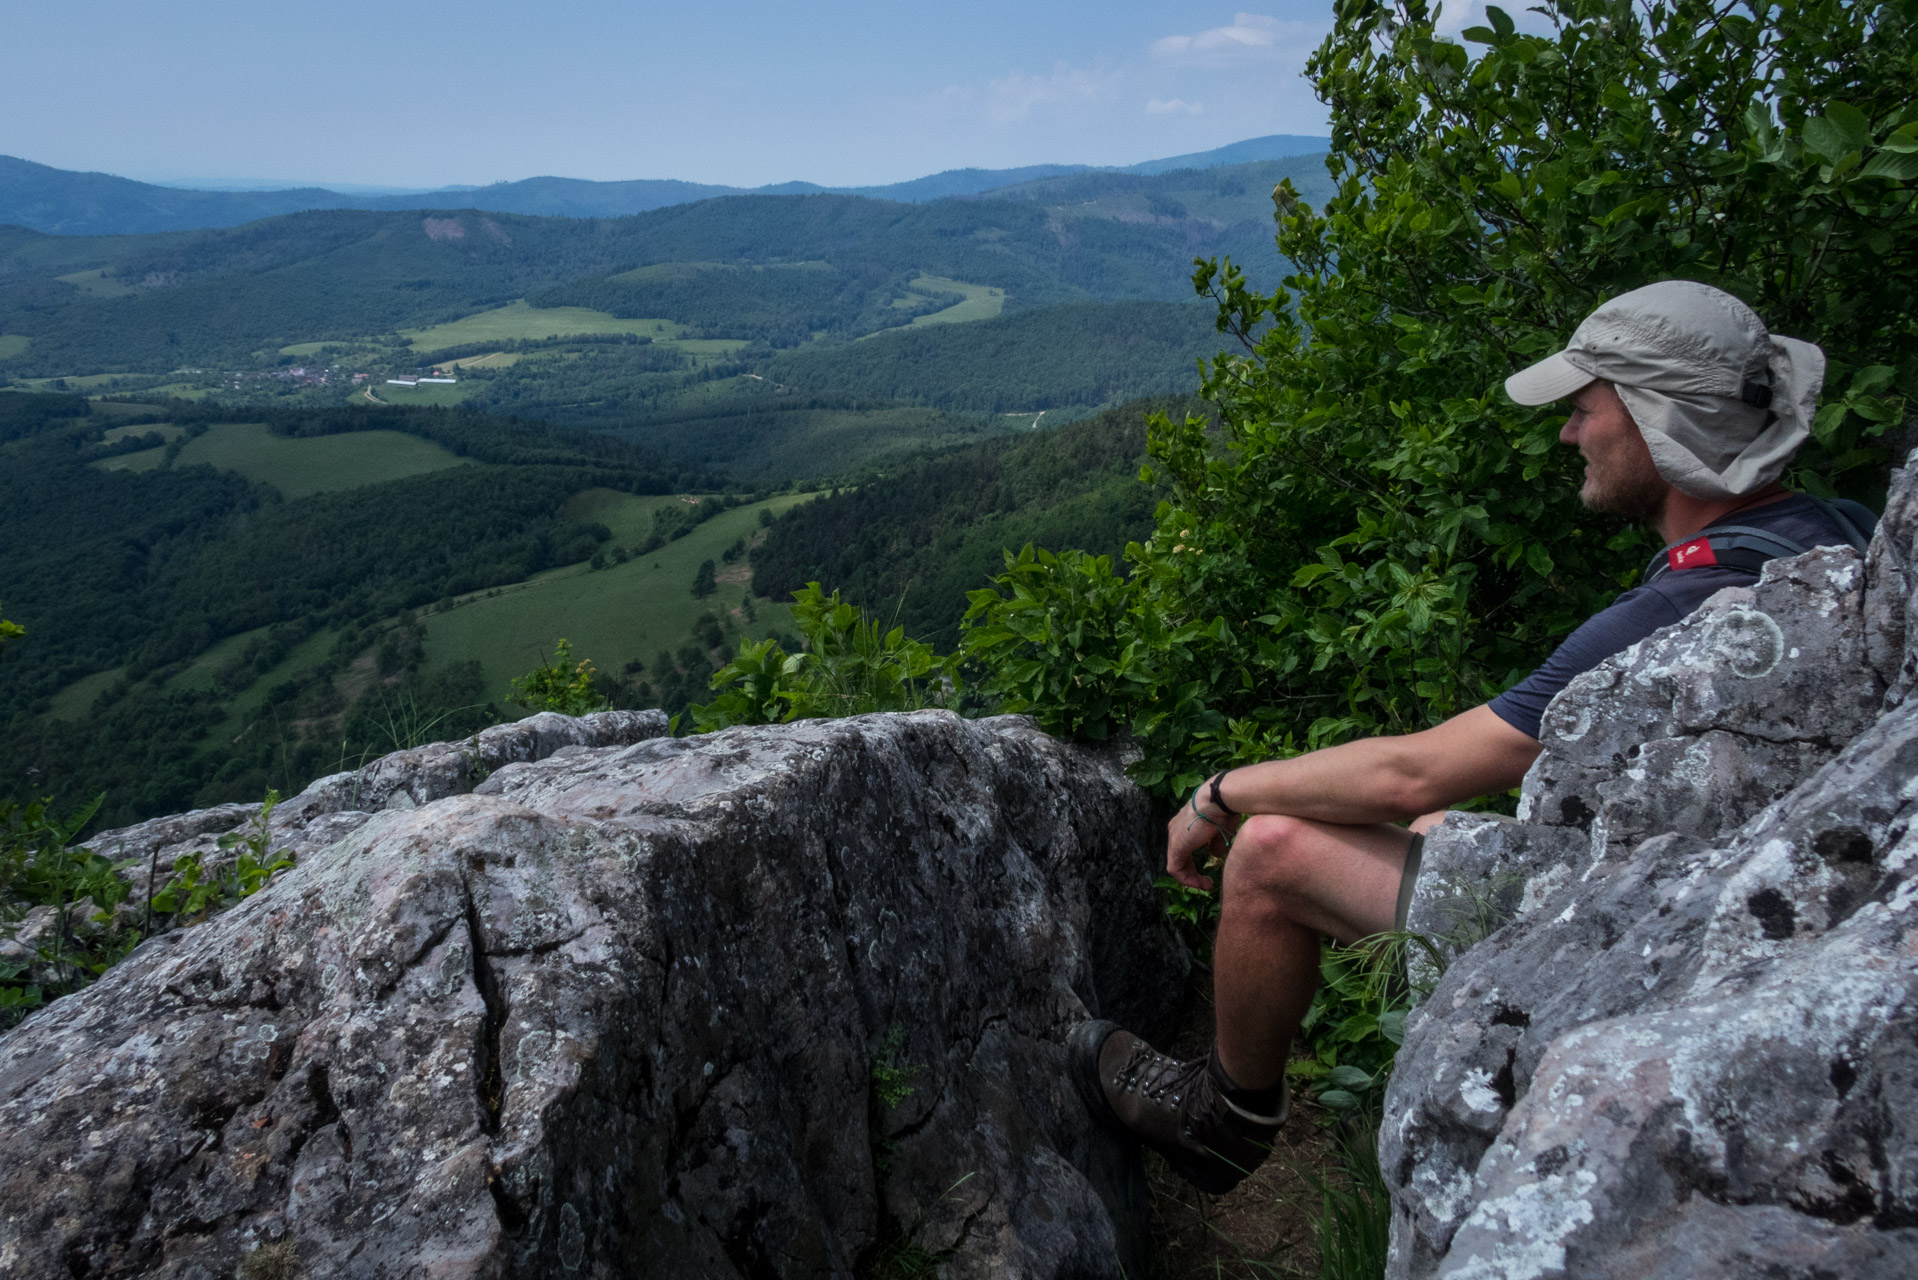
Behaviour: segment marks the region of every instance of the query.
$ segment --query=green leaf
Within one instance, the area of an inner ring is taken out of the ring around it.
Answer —
[[[1836,164],[1844,157],[1862,149],[1864,142],[1861,130],[1857,137],[1828,115],[1808,118],[1804,123],[1803,135],[1807,150],[1816,157],[1830,164]]]
[[[1375,1083],[1374,1078],[1368,1073],[1350,1065],[1341,1065],[1336,1067],[1329,1073],[1328,1078],[1332,1084],[1344,1089],[1359,1092],[1371,1089]]]
[[[1318,1095],[1316,1100],[1322,1105],[1333,1109],[1346,1111],[1358,1109],[1361,1099],[1348,1091],[1334,1088],[1326,1090]]]
[[[1843,137],[1846,150],[1862,150],[1869,141],[1869,120],[1863,111],[1846,102],[1834,100],[1827,105],[1824,117]]]
[[[1918,151],[1895,153],[1888,150],[1881,150],[1859,171],[1860,178],[1877,178],[1900,182],[1910,181],[1918,177]]]

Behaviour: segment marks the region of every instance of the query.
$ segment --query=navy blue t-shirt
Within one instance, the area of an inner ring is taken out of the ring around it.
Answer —
[[[1574,631],[1537,670],[1488,704],[1503,720],[1535,739],[1539,736],[1542,718],[1551,698],[1576,677],[1656,631],[1686,617],[1713,594],[1726,587],[1753,585],[1759,573],[1722,564],[1664,572],[1652,583],[1629,590]],[[1850,538],[1823,509],[1799,494],[1735,513],[1722,522],[1773,532],[1804,547],[1850,545]]]

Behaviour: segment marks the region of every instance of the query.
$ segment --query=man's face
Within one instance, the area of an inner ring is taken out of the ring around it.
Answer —
[[[1578,448],[1586,463],[1586,474],[1579,497],[1589,509],[1655,525],[1662,515],[1671,489],[1657,471],[1642,435],[1610,381],[1592,382],[1571,396],[1573,410],[1560,434],[1560,441]]]

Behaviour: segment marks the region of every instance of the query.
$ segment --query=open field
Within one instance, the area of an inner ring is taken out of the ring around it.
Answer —
[[[106,269],[100,268],[76,272],[56,277],[60,281],[74,285],[90,297],[110,298],[124,296],[135,291],[132,287],[110,277]]]
[[[338,636],[332,630],[322,630],[308,637],[298,645],[277,665],[257,678],[251,685],[236,695],[227,706],[228,717],[207,735],[206,743],[216,746],[234,742],[254,731],[254,722],[265,705],[270,691],[283,682],[308,672],[325,661]],[[197,661],[169,684],[171,688],[194,687],[203,681],[210,687],[212,675],[218,665]],[[237,654],[252,633],[236,637],[230,637],[214,647],[222,652],[222,662]]]
[[[670,321],[653,319],[621,319],[604,312],[578,307],[535,309],[523,300],[426,329],[400,330],[416,351],[423,353],[473,343],[547,339],[576,334],[632,334],[662,338],[672,337],[678,330]]]
[[[485,674],[486,695],[506,707],[511,695],[510,680],[539,664],[559,637],[568,638],[577,657],[590,658],[598,668],[616,675],[630,659],[642,659],[650,668],[658,651],[676,649],[688,640],[694,619],[709,611],[722,616],[740,607],[746,588],[742,581],[722,582],[714,595],[701,602],[691,596],[691,585],[701,561],[719,561],[727,546],[758,531],[761,507],[779,513],[810,495],[783,495],[727,511],[649,555],[595,572],[583,564],[555,570],[509,587],[464,598],[452,608],[426,616],[426,656],[429,667],[477,658]],[[650,530],[652,509],[679,498],[644,498],[598,490],[579,495],[569,513],[601,521],[614,531],[616,543],[627,542]],[[774,602],[754,601],[758,620],[741,628],[755,637],[789,625],[787,607]],[[743,560],[722,570],[743,569]]]
[[[170,441],[184,434],[184,428],[173,424],[144,423],[112,428],[103,432],[103,439],[108,443],[113,443],[130,436],[142,436],[156,432],[166,440]]]
[[[510,367],[520,359],[519,353],[494,352],[482,355],[467,357],[450,362],[454,368],[499,368]]]
[[[11,334],[0,334],[0,359],[9,359],[24,355],[31,343],[31,339],[25,335]]]
[[[712,338],[708,339],[675,339],[665,343],[691,356],[701,363],[706,363],[726,357],[750,344],[746,339]]]
[[[399,432],[372,431],[304,438],[274,436],[263,423],[217,424],[182,448],[175,465],[207,464],[277,488],[288,498],[369,485],[455,466],[478,465],[426,440]],[[96,465],[106,469],[147,470],[159,465],[165,451],[162,447],[106,459]]]
[[[910,281],[910,287],[932,293],[960,293],[965,295],[964,301],[930,314],[917,317],[910,322],[913,327],[987,319],[1000,315],[1004,309],[1005,291],[996,287],[977,285],[941,277],[922,276]]]
[[[101,460],[92,464],[102,470],[141,472],[155,470],[163,462],[166,450],[164,446],[160,446]]]
[[[369,387],[380,400],[393,405],[445,407],[458,404],[477,389],[475,384],[464,382],[452,384],[425,384],[415,387],[408,387],[388,384],[383,382],[362,384],[362,389]],[[351,398],[364,400],[357,389]]]
[[[84,677],[56,693],[51,699],[51,707],[48,714],[51,718],[72,723],[80,722],[86,719],[96,699],[120,677],[125,668],[116,668],[110,671],[98,672]]]

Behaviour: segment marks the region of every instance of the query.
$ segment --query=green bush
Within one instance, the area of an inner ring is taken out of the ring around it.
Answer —
[[[828,597],[816,581],[794,595],[792,617],[805,645],[799,653],[788,653],[775,638],[756,642],[743,638],[736,658],[711,676],[710,687],[719,695],[711,702],[689,708],[698,731],[707,732],[735,724],[763,724],[886,711],[902,711],[955,704],[959,690],[951,659],[939,659],[928,645],[908,639],[900,626],[885,631],[835,591]]]
[[[552,711],[571,716],[580,716],[608,709],[608,701],[596,686],[596,672],[590,659],[573,660],[570,642],[562,637],[556,643],[552,657],[530,672],[511,681],[516,702],[534,712]]]
[[[1918,375],[1913,263],[1918,250],[1918,77],[1905,7],[1826,0],[1729,12],[1692,0],[1640,10],[1621,0],[1568,0],[1545,8],[1550,34],[1522,35],[1499,9],[1458,44],[1438,35],[1424,0],[1345,0],[1309,71],[1333,114],[1335,197],[1315,212],[1284,183],[1275,191],[1280,251],[1298,268],[1274,294],[1253,293],[1231,261],[1201,263],[1194,279],[1243,348],[1213,360],[1204,383],[1223,425],[1156,418],[1149,431],[1150,477],[1171,483],[1151,538],[1127,548],[1128,575],[1095,556],[1023,554],[972,604],[961,651],[981,672],[978,690],[1056,730],[1095,738],[1130,730],[1145,748],[1137,779],[1163,794],[1185,792],[1215,769],[1366,735],[1418,730],[1496,695],[1632,580],[1648,549],[1646,535],[1596,519],[1578,507],[1571,452],[1555,445],[1561,415],[1511,405],[1499,385],[1506,374],[1553,351],[1600,299],[1662,277],[1700,278],[1746,298],[1779,331],[1822,343],[1831,359],[1828,394],[1797,478],[1805,487],[1867,493],[1882,475],[1881,434],[1906,413],[1898,389]]]

